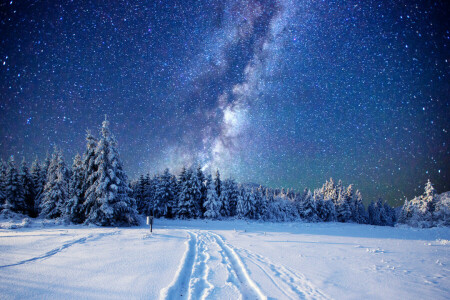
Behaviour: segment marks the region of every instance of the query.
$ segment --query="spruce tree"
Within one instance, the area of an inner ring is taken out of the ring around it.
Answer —
[[[354,218],[355,222],[359,223],[360,224],[366,224],[368,221],[368,216],[365,207],[363,203],[362,196],[359,190],[358,189],[355,193],[355,214]]]
[[[381,201],[381,199],[379,199],[376,203],[372,201],[371,202],[368,208],[369,222],[369,224],[374,225],[381,225],[380,210],[379,206],[378,205]]]
[[[102,124],[101,137],[95,150],[95,173],[90,176],[92,183],[87,189],[85,194],[86,224],[90,223],[103,226],[132,225],[137,225],[137,214],[135,200],[129,197],[130,189],[127,183],[127,177],[123,170],[117,149],[117,142],[110,132],[109,127],[109,121],[105,119]]]
[[[66,202],[68,198],[68,171],[64,162],[61,151],[55,147],[49,167],[48,166],[46,185],[45,185],[41,203],[40,204],[41,211],[40,216],[47,219],[52,219],[61,217],[64,215],[66,207]]]
[[[170,174],[168,169],[165,169],[163,173],[159,178],[159,183],[156,187],[155,192],[155,204],[154,213],[155,217],[169,217],[174,206],[174,192],[172,182],[172,175]]]
[[[34,183],[31,175],[25,160],[25,158],[22,159],[21,169],[19,173],[19,179],[21,187],[23,191],[24,201],[24,206],[23,211],[28,215],[32,217],[36,217],[36,214],[34,204],[35,198]]]
[[[191,185],[190,183],[192,196],[194,202],[195,210],[195,217],[202,217],[203,205],[203,188],[204,176],[202,172],[200,167],[199,166],[196,170],[192,170]]]
[[[337,219],[340,222],[347,222],[350,220],[352,213],[351,214],[351,209],[350,202],[346,193],[345,194],[343,190],[344,189],[340,188],[337,190],[339,194],[338,199],[336,203],[336,207]]]
[[[48,170],[51,162],[51,156],[47,150],[45,161],[44,159],[44,161],[41,170],[42,168],[42,175],[44,179],[44,187],[46,183]]]
[[[139,214],[147,213],[147,211],[143,209],[147,207],[144,200],[145,193],[145,189],[148,184],[146,181],[146,178],[142,173],[134,186],[133,193],[133,198],[136,200],[137,210]]]
[[[44,173],[38,160],[36,156],[36,158],[31,165],[30,173],[31,171],[31,176],[33,181],[34,187],[33,187],[35,195],[34,196],[34,212],[35,216],[38,216],[40,212],[40,204],[46,180]]]
[[[178,217],[183,219],[194,218],[197,214],[196,206],[195,201],[194,194],[192,190],[192,178],[194,175],[191,169],[187,169],[187,171],[184,167],[180,175],[179,185],[180,191],[179,189],[178,204]]]
[[[77,223],[81,223],[84,221],[83,208],[83,201],[84,203],[83,194],[84,174],[85,174],[81,157],[78,153],[74,159],[72,166],[72,172],[69,183],[69,197],[65,213],[67,218],[70,222]]]
[[[220,217],[220,205],[219,201],[215,187],[215,185],[210,175],[209,174],[209,178],[207,180],[208,185],[207,194],[207,198],[205,202],[204,203],[204,208],[205,212],[204,214],[205,218],[214,219],[216,219]]]
[[[433,186],[430,180],[428,178],[428,180],[425,187],[425,191],[423,196],[423,200],[426,202],[428,210],[431,213],[433,213],[435,209],[436,203],[437,202],[436,191]]]
[[[96,163],[95,164],[96,154],[97,141],[94,137],[88,130],[86,136],[86,149],[84,155],[83,153],[82,161],[84,173],[83,176],[83,181],[82,190],[83,198],[86,199],[87,195],[86,196],[87,191],[94,183],[98,178],[98,172],[97,174],[98,167]],[[87,203],[83,203],[84,216],[85,214],[86,216],[91,207]]]
[[[17,168],[15,164],[14,155],[9,158],[6,172],[6,176],[4,190],[5,188],[5,201],[3,205],[3,210],[6,214],[8,212],[23,213],[27,213],[24,211],[25,205],[24,192],[20,182],[19,174]]]
[[[148,216],[154,216],[155,204],[157,202],[156,195],[156,190],[159,185],[159,177],[155,175],[151,178],[149,173],[148,172],[145,178],[144,199],[143,213]]]
[[[255,201],[255,196],[253,188],[251,191],[247,191],[245,194],[244,199],[244,216],[247,218],[252,219],[256,219],[257,215],[256,216]]]
[[[0,211],[5,203],[6,197],[5,184],[6,186],[6,163],[2,160],[4,159],[0,159]]]
[[[245,203],[245,199],[246,193],[245,189],[241,186],[240,185],[237,199],[236,212],[236,216],[241,219],[243,219],[244,218],[246,214]]]
[[[215,178],[214,180],[215,184],[216,192],[219,198],[221,195],[222,187],[222,183],[220,177],[220,173],[218,169],[217,168]]]
[[[308,221],[313,222],[317,222],[319,219],[317,215],[316,207],[316,203],[312,194],[309,190],[308,191],[303,200],[301,204],[300,215],[301,218]]]

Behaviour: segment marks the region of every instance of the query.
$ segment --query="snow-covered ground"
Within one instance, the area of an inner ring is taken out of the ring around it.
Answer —
[[[393,228],[351,224],[329,223],[310,224],[306,223],[248,223],[244,221],[156,220],[153,235],[146,226],[134,228],[108,228],[77,226],[42,226],[42,223],[32,222],[28,227],[16,229],[0,229],[0,298],[41,299],[81,299],[178,299],[182,298],[237,299],[269,298],[275,299],[450,299],[450,228],[421,229],[402,227]]]

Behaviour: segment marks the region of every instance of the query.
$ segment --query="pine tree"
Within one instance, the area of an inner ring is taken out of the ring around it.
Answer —
[[[133,187],[133,198],[136,200],[137,210],[139,214],[147,213],[146,209],[148,205],[146,205],[145,198],[146,186],[150,183],[146,180],[150,178],[148,178],[141,174],[135,185]]]
[[[86,217],[85,224],[91,223],[103,226],[132,225],[137,225],[137,214],[135,200],[129,197],[130,189],[127,183],[127,177],[123,170],[117,149],[117,142],[110,132],[109,127],[109,122],[105,119],[102,124],[101,137],[95,150],[95,159],[94,163],[96,172],[89,177],[94,178],[93,183],[86,189],[85,200]]]
[[[266,191],[264,191],[262,186],[261,186],[257,189],[257,193],[256,206],[256,214],[257,219],[265,219],[267,212],[268,205],[268,201],[266,195]]]
[[[409,207],[409,202],[406,198],[404,202],[404,203],[400,212],[398,219],[398,223],[402,224],[406,224],[406,223],[408,219],[410,214]]]
[[[200,167],[198,167],[196,171],[192,170],[192,174],[190,188],[191,188],[192,198],[194,202],[195,212],[195,217],[202,217],[203,205],[203,188],[204,176],[202,172]]]
[[[18,171],[16,167],[14,158],[12,155],[8,161],[8,164],[6,174],[6,178],[4,187],[5,189],[5,202],[3,205],[3,209],[4,213],[11,212],[21,213],[25,213],[24,209],[25,205],[24,193],[20,181]]]
[[[170,180],[170,185],[173,192],[173,199],[171,205],[171,210],[169,213],[169,218],[175,218],[173,217],[177,216],[178,202],[178,196],[179,190],[177,177],[175,175],[171,175]]]
[[[152,178],[148,172],[144,178],[144,189],[143,200],[140,213],[145,215],[148,216],[154,216],[153,212],[156,200],[155,198],[156,192],[156,187],[157,187],[159,183],[159,179],[156,175]]]
[[[22,159],[21,169],[19,173],[19,177],[20,185],[23,191],[24,201],[24,206],[23,211],[28,215],[32,217],[36,217],[34,202],[35,198],[34,183],[25,160],[25,158]]]
[[[65,213],[67,219],[71,222],[76,223],[80,223],[84,222],[83,207],[83,201],[84,203],[83,194],[84,174],[85,174],[81,157],[78,153],[74,159],[72,166],[72,172],[69,183],[69,199],[67,204]]]
[[[437,202],[436,191],[433,186],[430,180],[428,178],[428,181],[425,187],[425,191],[423,196],[423,200],[426,202],[428,210],[431,213],[433,213],[435,209],[436,203]]]
[[[378,203],[381,203],[381,199],[379,199],[376,203],[372,201],[371,202],[368,208],[369,222],[369,224],[374,225],[381,225],[381,219],[380,212],[380,208]]]
[[[360,224],[367,224],[368,220],[368,216],[364,205],[363,202],[361,193],[360,193],[358,189],[355,194],[356,199],[355,206],[355,216],[354,218],[355,222],[359,223]]]
[[[5,203],[6,197],[5,184],[6,186],[6,163],[2,160],[4,159],[0,159],[0,211],[1,209]]]
[[[211,177],[211,175],[210,174],[208,180],[207,178],[208,185],[207,194],[207,198],[204,204],[205,213],[204,214],[205,218],[214,219],[216,219],[220,217],[220,209],[221,205],[220,205],[219,201],[215,187],[215,185]]]
[[[347,194],[342,191],[344,190],[340,188],[337,190],[339,194],[338,199],[336,203],[336,207],[337,219],[340,222],[348,222],[350,219],[352,214],[351,212],[351,208]]]
[[[49,167],[51,162],[51,156],[47,150],[45,161],[44,159],[44,161],[41,170],[42,168],[42,177],[44,181],[43,186],[45,186],[47,178],[48,172]]]
[[[217,168],[216,172],[215,179],[214,178],[215,184],[216,192],[219,198],[221,196],[222,188],[222,182],[221,182],[219,170]]]
[[[236,216],[241,219],[242,219],[245,217],[246,213],[245,205],[244,203],[246,195],[246,193],[245,189],[241,186],[240,185],[237,199],[236,212]]]
[[[175,193],[172,179],[172,175],[170,174],[168,169],[165,169],[163,173],[159,178],[158,184],[155,190],[155,200],[154,215],[157,217],[171,217],[172,213],[172,210],[175,205]]]
[[[312,194],[308,189],[308,191],[301,203],[300,210],[299,212],[302,219],[313,222],[316,222],[320,219],[317,215],[315,202]]]
[[[65,165],[61,152],[55,147],[49,167],[48,166],[46,185],[45,185],[41,203],[40,202],[41,212],[41,216],[47,219],[52,219],[61,217],[65,213],[66,201],[68,198],[68,171]]]
[[[98,166],[95,162],[96,157],[96,153],[97,141],[91,133],[87,130],[86,137],[86,149],[84,155],[83,153],[82,161],[84,173],[83,176],[83,182],[82,189],[83,199],[87,199],[87,191],[94,183],[98,178]],[[88,203],[83,203],[83,214],[86,216],[91,208]]]
[[[383,209],[384,207],[385,217],[385,226],[394,226],[396,219],[395,214],[395,210],[386,202],[384,202]]]
[[[247,191],[244,196],[244,217],[251,219],[256,219],[255,199],[254,191],[253,189],[249,192]]]
[[[441,194],[439,201],[437,201],[434,212],[433,213],[433,226],[450,226],[450,197],[446,196],[443,194]]]
[[[39,163],[38,159],[36,158],[32,164],[30,171],[31,173],[32,180],[34,185],[33,187],[35,195],[34,196],[34,208],[33,208],[35,217],[36,216],[38,216],[40,212],[40,204],[46,180],[45,175],[44,177],[44,172],[41,168],[41,166]]]
[[[178,210],[178,217],[184,219],[193,218],[197,216],[197,212],[194,194],[192,190],[192,178],[194,175],[191,169],[187,169],[187,171],[184,167],[180,175],[179,185]]]
[[[197,169],[197,176],[200,186],[200,192],[198,201],[199,209],[199,216],[201,217],[203,216],[205,211],[204,209],[204,205],[203,205],[206,200],[207,196],[207,192],[206,177],[202,170],[200,166],[198,166]]]

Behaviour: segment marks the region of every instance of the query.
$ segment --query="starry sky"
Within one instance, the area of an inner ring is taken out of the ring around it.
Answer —
[[[240,182],[252,182],[272,187],[315,188],[331,177],[355,184],[367,201],[381,196],[392,203],[402,204],[403,198],[421,194],[426,180],[430,178],[439,192],[450,190],[450,144],[449,10],[444,1],[350,1],[274,0],[86,1],[0,1],[0,155],[5,159],[11,154],[31,161],[37,155],[41,160],[55,144],[62,148],[70,166],[74,154],[84,152],[86,128],[97,134],[106,113],[118,142],[122,160],[131,179],[142,173],[162,171],[167,166],[176,173],[183,164],[199,163],[205,170],[220,169],[223,177],[231,176]]]

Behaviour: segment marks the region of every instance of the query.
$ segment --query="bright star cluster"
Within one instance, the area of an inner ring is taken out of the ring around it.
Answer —
[[[195,163],[207,170],[219,168],[224,176],[232,176],[240,182],[251,182],[273,187],[315,188],[331,177],[355,184],[369,201],[380,197],[397,204],[422,192],[424,184],[429,177],[439,192],[450,190],[449,129],[450,106],[449,53],[450,32],[448,8],[443,2],[413,1],[324,1],[264,0],[94,1],[54,1],[48,2],[26,0],[3,2],[0,6],[0,153],[5,160],[9,155],[24,156],[30,163],[36,154],[41,160],[54,144],[62,148],[68,161],[76,154],[84,152],[86,128],[96,133],[106,113],[118,141],[124,166],[132,178],[142,173],[157,172],[167,167],[176,172],[184,165]]]

